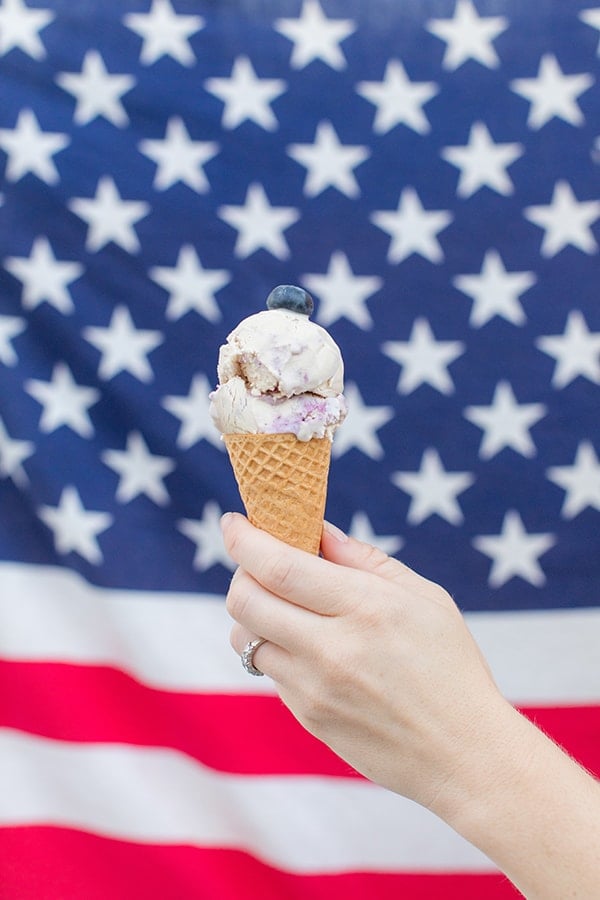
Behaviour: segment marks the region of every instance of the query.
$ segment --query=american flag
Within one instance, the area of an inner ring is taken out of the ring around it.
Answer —
[[[265,679],[248,678],[230,647],[223,598],[232,570],[217,526],[222,511],[241,508],[230,465],[207,411],[219,344],[242,317],[258,311],[276,283],[300,283],[317,298],[315,319],[329,330],[344,352],[350,413],[334,441],[327,518],[443,584],[456,597],[505,694],[587,766],[600,774],[600,310],[598,302],[600,222],[599,7],[590,0],[412,0],[220,0],[0,0],[0,742],[0,899],[5,900],[239,900],[512,897],[515,892],[488,860],[426,811],[363,780],[296,724]]]

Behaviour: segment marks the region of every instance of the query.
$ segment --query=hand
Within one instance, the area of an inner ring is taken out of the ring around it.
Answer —
[[[226,604],[236,622],[230,635],[234,649],[240,654],[248,641],[260,636],[268,640],[255,651],[255,665],[273,678],[280,695],[301,723],[367,777],[432,809],[497,864],[529,900],[559,900],[597,896],[600,849],[600,785],[502,698],[452,598],[440,587],[372,547],[346,537],[329,525],[324,528],[321,559],[286,546],[234,514],[223,518],[223,532],[227,548],[240,567],[233,577]]]
[[[304,726],[367,777],[432,808],[443,805],[446,788],[457,770],[469,764],[469,749],[479,746],[473,735],[486,722],[495,723],[510,708],[498,692],[489,671],[454,602],[445,590],[374,548],[347,537],[331,527],[324,529],[321,559],[291,548],[251,526],[241,515],[225,516],[222,529],[227,550],[240,567],[232,578],[226,607],[236,621],[230,639],[239,654],[248,641],[260,636],[268,641],[255,652],[254,664],[273,679],[282,699]]]

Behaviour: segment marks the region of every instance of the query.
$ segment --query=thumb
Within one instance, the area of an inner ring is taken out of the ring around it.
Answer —
[[[321,553],[325,559],[336,564],[360,570],[374,574],[391,582],[405,584],[407,579],[413,577],[419,577],[411,569],[374,546],[352,538],[330,523],[325,520],[323,528],[321,543]]]

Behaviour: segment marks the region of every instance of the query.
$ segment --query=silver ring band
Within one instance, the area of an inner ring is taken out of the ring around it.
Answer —
[[[259,638],[248,642],[241,655],[241,659],[242,665],[246,672],[254,676],[264,676],[263,672],[254,666],[253,661],[254,654],[260,645],[266,643],[266,639],[262,638]]]

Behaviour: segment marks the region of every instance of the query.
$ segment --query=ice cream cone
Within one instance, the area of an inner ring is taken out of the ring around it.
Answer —
[[[327,438],[315,438],[302,442],[293,434],[224,434],[223,436],[245,508],[251,523],[291,545],[315,554],[319,552],[325,505],[331,449],[331,441]]]

